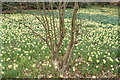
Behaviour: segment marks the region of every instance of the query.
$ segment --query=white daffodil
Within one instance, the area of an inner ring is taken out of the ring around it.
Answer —
[[[75,64],[75,66],[78,66],[78,64]]]
[[[2,67],[2,64],[0,62],[0,67]]]
[[[12,68],[12,65],[9,65],[8,68]]]
[[[88,61],[92,61],[92,58],[90,57],[89,56]]]
[[[6,61],[9,61],[10,59],[11,58],[7,58]]]
[[[96,66],[97,69],[99,66]]]
[[[103,61],[104,65],[106,62],[106,60],[104,58]]]
[[[113,65],[110,66],[113,67]]]
[[[96,55],[96,58],[98,58],[98,55]]]
[[[110,57],[106,57],[112,62],[113,62],[113,59]]]
[[[43,62],[42,66],[46,66],[45,62],[44,64]]]
[[[114,68],[111,69],[114,70]]]
[[[0,53],[1,58],[3,54]]]
[[[97,60],[95,61],[98,63],[101,61]]]
[[[2,72],[1,70],[1,74],[4,74],[3,70]]]
[[[92,76],[92,78],[96,78],[96,76]]]
[[[32,67],[34,68],[36,65],[37,64],[33,64]]]
[[[119,62],[118,58],[114,59],[118,62]]]
[[[52,78],[52,75],[49,75],[48,78]]]
[[[107,54],[110,55],[110,53]]]
[[[61,78],[63,78],[63,75],[60,75]]]
[[[21,51],[21,49],[19,48],[16,50]]]
[[[18,66],[17,63],[16,65],[15,63],[13,67],[14,69],[15,71]]]

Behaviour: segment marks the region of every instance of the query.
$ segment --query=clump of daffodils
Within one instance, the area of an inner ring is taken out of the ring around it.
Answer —
[[[113,59],[110,57],[106,57],[112,62],[113,62]]]
[[[72,71],[75,71],[75,67],[71,68],[74,70]]]
[[[58,63],[55,59],[54,63],[55,69],[58,69]]]
[[[45,56],[46,59],[49,59],[49,56]]]
[[[18,65],[17,64],[13,64],[13,67],[15,71],[18,67]]]

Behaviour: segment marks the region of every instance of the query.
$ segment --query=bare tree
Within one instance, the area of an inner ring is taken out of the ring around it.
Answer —
[[[47,45],[47,46],[51,52],[52,54],[52,61],[55,68],[60,74],[65,74],[63,73],[67,70],[66,69],[69,65],[69,63],[72,57],[72,53],[74,49],[75,43],[76,45],[77,39],[78,29],[77,29],[79,25],[77,24],[76,23],[76,16],[77,12],[79,9],[78,2],[75,2],[74,5],[71,21],[71,28],[69,36],[70,34],[70,41],[69,41],[65,52],[63,56],[61,57],[63,58],[60,58],[59,53],[60,52],[62,48],[61,48],[63,44],[63,41],[66,36],[67,33],[66,32],[67,29],[65,28],[68,26],[65,26],[65,15],[66,9],[68,2],[59,2],[57,7],[57,10],[54,10],[55,4],[51,2],[47,3],[43,2],[39,3],[37,2],[36,6],[40,13],[38,14],[29,14],[33,16],[34,16],[41,25],[39,28],[44,32],[41,34],[35,31],[32,25],[28,25],[24,22],[28,20],[24,17],[23,18],[24,21],[21,22],[11,18],[4,15],[3,14],[4,18],[7,18],[23,25],[29,29],[35,34],[41,38]],[[53,13],[56,11],[58,11],[58,16],[57,18],[55,14]],[[46,4],[47,6],[47,11],[46,8]],[[24,16],[23,14],[22,16]]]

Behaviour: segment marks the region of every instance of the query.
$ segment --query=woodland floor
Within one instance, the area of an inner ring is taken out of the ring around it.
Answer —
[[[79,43],[75,46],[75,49],[73,53],[72,60],[70,64],[70,67],[66,70],[65,75],[61,76],[56,76],[57,73],[54,68],[51,61],[51,54],[49,50],[46,46],[44,42],[41,41],[38,37],[34,35],[26,28],[19,24],[12,21],[8,19],[3,18],[1,30],[2,30],[2,33],[0,37],[2,40],[2,67],[3,65],[1,74],[3,78],[39,78],[43,77],[52,78],[62,77],[67,78],[96,78],[94,77],[103,78],[110,78],[117,77],[117,70],[119,61],[116,57],[118,54],[118,9],[116,8],[111,8],[111,9],[107,7],[102,8],[100,7],[91,7],[89,8],[83,8],[78,11],[78,15],[77,16],[78,21],[81,20],[82,25],[78,27],[80,27]],[[72,9],[69,9],[66,11],[65,20],[68,31],[68,34],[70,29],[69,24],[70,26],[71,15]],[[17,13],[19,14],[5,14],[17,20],[21,20],[21,14]],[[65,53],[65,48],[69,39],[69,35],[68,35],[67,35],[64,41],[65,45],[63,45],[63,49],[60,53],[61,56],[64,51]],[[34,20],[33,17],[28,14],[22,14],[25,15],[29,20],[25,23],[30,23],[30,21]],[[29,13],[40,13],[37,11],[31,10],[25,12]],[[55,14],[57,15],[57,11]],[[39,29],[36,31],[40,31]]]

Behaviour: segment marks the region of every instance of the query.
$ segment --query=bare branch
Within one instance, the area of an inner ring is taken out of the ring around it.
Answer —
[[[76,22],[75,24],[76,19],[76,15],[78,10],[79,9],[78,4],[79,3],[75,2],[74,7],[73,15],[72,18],[71,29],[71,33],[70,37],[71,35],[69,45],[67,46],[67,50],[66,51],[63,59],[63,63],[62,72],[64,72],[68,65],[69,64],[65,64],[68,63],[70,61],[71,55],[72,52],[75,44],[75,30]]]

